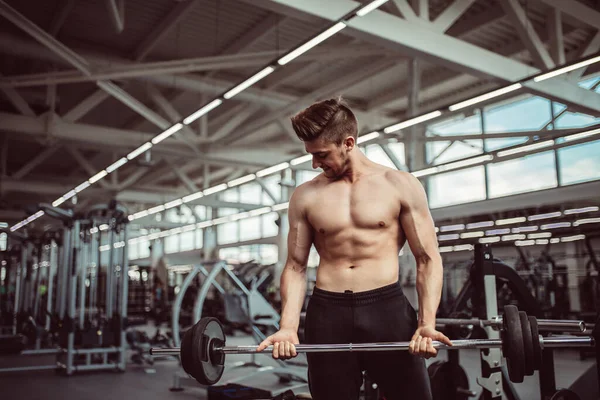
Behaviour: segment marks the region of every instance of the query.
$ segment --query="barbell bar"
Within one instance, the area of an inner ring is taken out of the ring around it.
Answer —
[[[522,382],[525,375],[531,375],[541,364],[541,352],[543,348],[562,347],[595,347],[595,338],[584,336],[569,336],[547,337],[538,334],[537,318],[529,317],[512,305],[506,305],[504,309],[503,322],[500,339],[476,339],[454,340],[452,347],[436,340],[432,344],[437,350],[448,349],[479,349],[500,348],[507,361],[509,376],[513,382]],[[246,354],[269,353],[273,351],[273,345],[259,352],[256,345],[244,346],[226,346],[223,328],[217,318],[208,317],[202,319],[184,333],[180,348],[150,348],[150,355],[180,355],[182,367],[200,383],[206,385],[211,385],[217,382],[223,374],[226,354]],[[376,351],[401,351],[409,349],[410,342],[382,342],[377,343],[315,344],[299,344],[295,346],[297,353]]]
[[[585,333],[587,328],[585,322],[581,320],[562,320],[538,319],[538,330],[543,331],[568,332],[573,333]],[[499,316],[488,320],[476,319],[478,318],[466,319],[440,318],[436,319],[436,326],[467,326],[471,325],[483,327],[491,327],[497,330],[501,329],[503,325],[503,318]]]
[[[409,350],[410,342],[383,342],[379,343],[358,343],[336,344],[299,344],[295,345],[296,353],[343,352],[370,351],[400,351]],[[456,340],[452,341],[453,345],[450,346],[438,341],[433,341],[432,346],[438,350],[451,349],[479,349],[498,348],[502,347],[503,341],[500,339],[474,339],[472,340]],[[542,337],[540,334],[540,343],[543,348],[574,347],[592,347],[595,340],[591,337]],[[234,346],[214,347],[209,351],[225,354],[249,354],[272,353],[274,346],[269,346],[265,349],[261,351],[256,351],[258,345],[245,345],[243,346]],[[180,348],[150,348],[150,355],[157,356],[175,356],[180,355]]]

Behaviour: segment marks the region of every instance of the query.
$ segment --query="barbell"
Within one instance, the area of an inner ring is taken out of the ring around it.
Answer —
[[[539,334],[538,320],[534,317],[528,317],[525,312],[518,310],[516,306],[506,305],[504,309],[500,339],[454,340],[452,346],[434,340],[431,345],[438,350],[447,349],[481,349],[500,348],[507,361],[507,368],[512,382],[523,382],[524,376],[533,374],[534,370],[540,370],[542,353],[543,348],[568,347],[594,347],[595,343],[592,337],[571,336],[543,337]],[[183,369],[203,385],[212,385],[218,382],[224,371],[225,354],[244,354],[271,353],[274,346],[270,346],[258,353],[256,345],[236,346],[226,346],[223,328],[218,319],[206,316],[184,333],[180,348],[150,348],[150,355],[179,355]],[[409,349],[410,342],[381,342],[377,343],[316,344],[299,344],[295,346],[297,353],[375,351],[403,351]]]

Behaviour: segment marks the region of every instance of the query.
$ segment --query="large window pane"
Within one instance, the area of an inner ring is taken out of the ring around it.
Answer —
[[[138,246],[138,242],[137,241],[134,243],[132,243],[128,245],[128,256],[129,260],[135,260],[139,258]]]
[[[485,199],[485,178],[483,166],[479,166],[463,170],[435,175],[431,176],[428,181],[429,195],[429,203],[432,208],[447,206],[449,205],[463,203]]]
[[[392,152],[396,157],[400,163],[404,165],[406,164],[405,155],[405,150],[404,143],[398,142],[389,142],[391,143],[387,143],[387,146]]]
[[[230,208],[222,207],[224,208],[219,208],[217,212],[218,216],[221,217],[233,214],[237,214],[239,212],[238,209],[234,208]]]
[[[389,158],[384,151],[378,144],[373,144],[366,146],[365,153],[368,158],[374,162],[381,164],[394,169],[397,169],[393,163]]]
[[[590,125],[594,125],[600,123],[600,118],[595,118],[589,115],[581,113],[574,113],[568,111],[557,119],[555,124],[555,128],[560,129],[585,127]]]
[[[507,138],[487,139],[485,140],[486,150],[488,151],[492,151],[524,143],[529,139],[526,137],[518,137],[516,138]]]
[[[555,167],[554,152],[551,151],[527,156],[513,160],[488,165],[489,189],[490,197],[497,197],[555,187],[557,185]]]
[[[239,226],[237,221],[235,222],[226,223],[217,225],[217,238],[218,244],[226,244],[238,242]]]
[[[479,114],[475,114],[475,115],[465,118],[459,116],[452,119],[427,126],[428,135],[435,135],[448,136],[455,135],[474,134],[481,133],[481,120]]]
[[[223,201],[232,202],[239,202],[239,197],[238,187],[234,187],[226,190],[222,192],[220,196]]]
[[[253,182],[240,186],[240,198],[242,203],[253,204],[260,204],[262,199],[262,189],[258,183]]]
[[[196,230],[195,241],[195,248],[197,249],[201,249],[203,246],[203,229],[198,229]]]
[[[279,174],[275,174],[267,177],[263,179],[265,186],[269,189],[276,199],[280,199],[281,195],[281,187],[279,184],[281,178]],[[266,204],[269,205],[274,204],[274,201],[263,189],[262,194],[262,204]]]
[[[262,216],[262,236],[263,238],[275,236],[278,234],[278,227],[275,222],[278,217],[278,213],[272,212]]]
[[[180,251],[186,251],[193,250],[194,248],[195,242],[194,231],[190,231],[188,232],[184,232],[180,234]]]
[[[296,173],[296,186],[300,186],[301,184],[311,180],[318,176],[320,172],[316,171],[312,171],[298,170]]]
[[[561,179],[562,184],[572,184],[591,180],[600,179],[600,140],[592,142],[563,148],[558,150]]]
[[[427,162],[430,163],[435,159],[434,165],[440,164],[480,154],[483,152],[482,145],[482,140],[467,140],[462,142],[456,141],[450,145],[451,141],[431,142],[426,142]],[[434,158],[439,155],[438,159]]]
[[[165,253],[174,253],[179,251],[179,244],[180,234],[176,234],[174,235],[170,235],[165,237]]]
[[[256,217],[253,217],[240,220],[240,241],[259,239],[261,235],[261,221],[260,216]]]
[[[263,264],[275,264],[278,260],[278,245],[260,245],[260,262]]]
[[[198,205],[194,207],[195,213],[196,214],[202,219],[206,219],[207,212],[206,207],[207,206]]]
[[[485,133],[525,131],[542,129],[551,119],[550,101],[540,97],[531,97],[526,99],[507,104],[489,108],[485,110]]]
[[[150,256],[150,250],[149,246],[150,244],[148,240],[143,240],[138,243],[138,248],[139,252],[138,254],[139,258],[145,258]]]

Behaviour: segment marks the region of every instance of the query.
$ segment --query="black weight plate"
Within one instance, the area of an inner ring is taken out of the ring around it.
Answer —
[[[521,324],[523,341],[524,349],[524,371],[525,375],[529,376],[533,375],[534,371],[534,354],[532,334],[529,321],[527,315],[524,311],[519,311],[520,322]]]
[[[219,381],[225,368],[218,358],[211,354],[210,346],[212,339],[219,339],[224,345],[225,341],[225,337],[221,323],[216,318],[208,317],[202,319],[193,327],[192,336],[193,349],[192,353],[193,363],[193,372],[192,376],[200,383],[204,385],[212,385]]]
[[[506,305],[504,309],[503,326],[504,324],[503,341],[503,345],[502,349],[507,362],[507,366],[511,382],[520,383],[524,381],[524,357],[524,349],[521,324],[518,310],[516,306],[512,305]]]
[[[194,371],[192,354],[193,350],[192,343],[192,333],[193,327],[185,332],[181,341],[180,348],[180,356],[181,364],[185,372],[192,376]]]
[[[430,379],[433,400],[468,400],[468,395],[464,393],[469,390],[469,383],[468,378],[463,368],[459,365],[444,361],[437,361],[429,366],[428,371]],[[459,388],[464,390],[459,392]]]
[[[561,389],[556,392],[553,395],[550,399],[553,400],[581,400],[581,398],[575,393],[574,392],[567,389]]]
[[[528,316],[529,321],[532,335],[533,350],[534,354],[533,363],[534,370],[540,370],[542,363],[542,349],[541,347],[539,333],[537,319],[536,317]]]

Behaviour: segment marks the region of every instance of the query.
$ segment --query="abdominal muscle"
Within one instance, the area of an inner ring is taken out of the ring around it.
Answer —
[[[371,290],[398,282],[399,276],[398,256],[400,245],[391,230],[387,229],[383,232],[379,231],[368,230],[358,233],[362,240],[352,240],[352,235],[336,235],[332,238],[327,236],[315,238],[315,245],[320,257],[320,261],[317,271],[317,280],[316,285],[319,289],[335,292],[343,292],[349,290],[353,292],[361,292]]]

